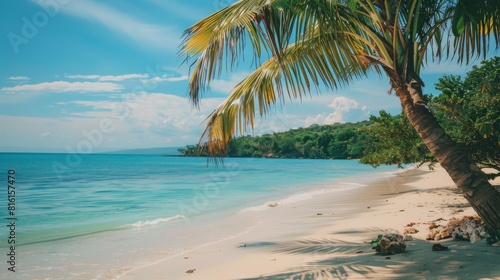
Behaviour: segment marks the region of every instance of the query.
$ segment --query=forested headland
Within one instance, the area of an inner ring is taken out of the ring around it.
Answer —
[[[327,125],[311,125],[310,127],[293,129],[287,131],[257,136],[245,136],[234,138],[230,143],[227,154],[228,157],[263,157],[286,158],[317,158],[322,159],[333,158],[338,159],[359,158],[363,156],[366,148],[374,140],[369,138],[369,134],[363,131],[373,122],[367,121],[363,122]],[[205,155],[203,148],[198,145],[189,146],[185,149],[180,149],[181,154],[189,156],[198,155]]]

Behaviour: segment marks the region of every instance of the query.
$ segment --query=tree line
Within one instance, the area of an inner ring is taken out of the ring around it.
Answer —
[[[363,121],[365,122],[327,125],[321,125],[314,124],[307,128],[299,128],[277,133],[267,134],[260,136],[245,136],[237,137],[231,140],[228,147],[226,156],[231,157],[264,157],[287,158],[338,159],[347,159],[354,158],[358,159],[363,156],[365,151],[371,140],[369,139],[370,135],[362,130],[370,125],[371,121]],[[191,145],[183,149],[179,149],[182,155],[191,156],[201,155],[206,156],[207,154],[204,148],[198,145]]]

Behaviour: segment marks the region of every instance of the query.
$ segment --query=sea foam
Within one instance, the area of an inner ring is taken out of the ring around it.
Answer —
[[[156,225],[174,220],[180,219],[184,219],[186,217],[182,215],[175,215],[175,216],[164,218],[160,218],[152,220],[139,221],[135,223],[127,225],[128,226],[139,227]]]

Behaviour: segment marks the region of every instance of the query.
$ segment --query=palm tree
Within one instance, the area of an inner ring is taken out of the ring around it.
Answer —
[[[252,46],[256,69],[232,89],[231,95],[207,118],[207,125],[200,142],[206,144],[209,154],[216,157],[224,156],[228,144],[235,132],[243,133],[248,125],[253,126],[256,114],[265,115],[279,103],[283,104],[289,99],[299,99],[325,87],[333,89],[347,85],[354,80],[364,78],[370,70],[388,76],[391,89],[400,100],[403,111],[431,152],[448,173],[466,198],[491,230],[500,230],[500,193],[493,188],[484,175],[457,147],[440,126],[427,106],[422,91],[424,84],[420,76],[420,69],[426,65],[428,59],[437,60],[455,58],[460,64],[468,63],[474,58],[487,56],[489,45],[500,46],[500,1],[495,0],[274,0],[240,0],[200,21],[185,31],[181,52],[188,60],[194,58],[190,80],[189,95],[193,105],[198,106],[202,95],[212,80],[221,74],[226,67],[235,65],[244,53],[245,43]]]

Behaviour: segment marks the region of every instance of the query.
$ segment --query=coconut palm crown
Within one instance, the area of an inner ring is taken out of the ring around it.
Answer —
[[[181,53],[188,61],[192,60],[189,93],[190,100],[196,107],[212,80],[222,74],[227,67],[234,67],[243,56],[247,45],[251,46],[255,70],[235,86],[225,101],[216,108],[208,118],[201,142],[212,156],[224,156],[229,142],[235,133],[243,133],[249,126],[253,127],[257,112],[261,116],[268,114],[276,106],[290,100],[301,99],[324,88],[333,89],[345,86],[354,80],[365,78],[370,71],[375,71],[389,78],[390,92],[395,92],[406,115],[435,157],[447,171],[469,201],[474,197],[478,200],[472,205],[492,229],[500,229],[500,197],[468,159],[461,155],[452,140],[446,135],[428,109],[422,90],[424,83],[420,77],[420,71],[429,60],[456,59],[458,63],[465,64],[478,57],[485,58],[491,47],[497,49],[500,45],[500,1],[496,0],[256,0],[240,0],[198,22],[184,32]],[[476,203],[484,202],[484,196],[496,197],[484,211]],[[480,212],[498,212],[494,216],[488,217]]]

